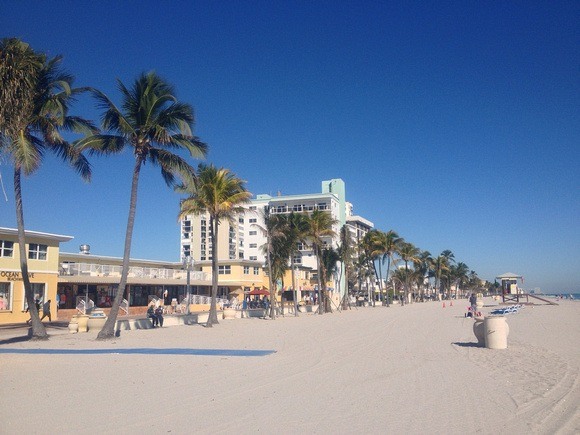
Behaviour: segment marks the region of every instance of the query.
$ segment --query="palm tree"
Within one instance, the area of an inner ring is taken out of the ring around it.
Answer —
[[[429,278],[429,273],[431,269],[432,262],[433,260],[429,251],[421,251],[414,261],[414,268],[416,272],[416,281],[419,292],[419,296],[422,297],[423,295],[423,288],[425,277]]]
[[[437,294],[441,294],[441,279],[444,274],[448,271],[452,261],[454,260],[454,254],[449,250],[444,250],[438,257],[434,259],[433,265],[435,274],[435,287]]]
[[[197,178],[187,180],[185,184],[177,188],[178,191],[190,195],[181,202],[179,220],[188,215],[195,215],[208,214],[210,219],[210,236],[212,244],[211,252],[212,258],[212,287],[210,311],[206,326],[210,327],[218,323],[217,314],[218,264],[218,232],[221,221],[225,220],[232,221],[238,213],[244,212],[241,205],[248,202],[252,194],[245,189],[245,182],[237,177],[230,170],[209,165],[199,164]]]
[[[339,260],[342,264],[344,270],[345,282],[345,292],[341,303],[342,309],[346,309],[349,305],[348,301],[349,293],[349,284],[350,280],[351,264],[353,260],[353,255],[354,251],[353,246],[353,242],[350,231],[346,224],[340,228],[340,243],[338,249]]]
[[[394,261],[393,256],[399,252],[400,244],[402,243],[403,239],[399,237],[397,233],[393,230],[389,230],[386,234],[386,240],[385,251],[383,257],[383,262],[386,256],[387,262],[387,266],[386,277],[385,282],[388,282],[391,263]],[[388,307],[389,305],[389,294],[387,290],[387,294],[386,301]]]
[[[266,206],[263,212],[264,227],[258,224],[252,224],[260,229],[266,238],[266,244],[262,247],[266,260],[266,264],[268,271],[270,298],[270,318],[275,320],[275,308],[277,292],[277,284],[278,280],[282,280],[288,266],[288,259],[290,248],[287,237],[288,229],[288,222],[285,216],[277,214],[272,215],[270,212],[270,207]]]
[[[450,276],[450,285],[452,281],[455,286],[455,294],[456,300],[458,297],[458,286],[464,287],[463,286],[468,280],[468,275],[469,269],[467,265],[462,262],[458,262],[457,264],[451,267]]]
[[[97,339],[109,339],[114,337],[114,329],[120,305],[124,296],[129,267],[131,245],[136,209],[139,178],[141,169],[145,163],[160,167],[162,176],[167,185],[171,186],[175,185],[177,174],[186,182],[191,182],[195,175],[193,168],[181,157],[170,150],[186,150],[192,157],[205,158],[207,146],[192,134],[194,119],[193,110],[190,105],[178,102],[173,87],[154,72],[139,75],[130,89],[118,80],[118,87],[122,95],[122,101],[119,109],[103,92],[92,90],[99,108],[103,110],[102,119],[102,127],[105,132],[80,140],[78,145],[82,149],[89,149],[91,153],[107,154],[117,154],[130,147],[135,159],[132,176],[129,210],[125,238],[122,273],[117,292],[108,318],[98,335]]]
[[[337,249],[336,250],[331,247],[323,249],[322,254],[322,260],[324,267],[325,274],[323,277],[323,282],[327,282],[332,281],[335,276],[337,275],[338,269],[337,265],[340,260],[340,256]]]
[[[366,250],[370,265],[374,273],[375,277],[379,284],[379,291],[382,296],[382,276],[381,265],[382,261],[380,261],[386,252],[387,240],[385,233],[376,229],[373,229],[366,233],[363,239],[363,245]],[[373,293],[372,298],[372,303],[375,307],[375,297]],[[378,262],[379,269],[378,271],[376,266]]]
[[[326,274],[324,268],[324,264],[322,260],[322,251],[324,247],[324,239],[336,236],[333,227],[337,222],[327,211],[315,210],[309,217],[309,229],[307,234],[313,250],[315,254],[317,263],[318,294],[319,314],[323,314],[326,309],[327,304],[325,299],[326,295],[326,282],[322,279]]]
[[[32,338],[37,339],[48,339],[48,334],[38,315],[28,273],[21,177],[33,174],[40,166],[46,151],[51,151],[74,168],[86,180],[90,180],[90,165],[81,153],[61,136],[61,131],[82,132],[88,134],[95,132],[93,125],[88,121],[68,114],[70,105],[74,100],[75,95],[84,90],[72,88],[73,76],[58,69],[61,56],[48,60],[44,55],[35,53],[26,43],[14,38],[0,41],[0,151],[9,155],[14,165],[14,187],[20,258],[20,264],[25,291],[25,295],[32,321]]]
[[[298,251],[298,243],[305,243],[306,238],[309,230],[309,223],[308,216],[303,213],[297,213],[291,212],[287,217],[287,226],[286,239],[288,243],[291,268],[294,305],[295,316],[298,316],[298,295],[295,280],[295,256]]]
[[[446,267],[443,270],[443,277],[446,278],[444,288],[447,287],[447,294],[450,299],[450,277],[451,267],[455,260],[454,255],[451,250],[444,250],[440,255],[445,258],[445,263]]]
[[[420,250],[411,243],[407,242],[402,242],[399,250],[399,254],[401,258],[405,264],[406,277],[405,286],[405,297],[406,299],[409,292],[409,278],[410,276],[408,272],[409,271],[408,267],[408,263],[416,261],[419,254]]]

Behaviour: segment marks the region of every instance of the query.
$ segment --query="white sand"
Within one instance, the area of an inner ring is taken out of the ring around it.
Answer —
[[[439,303],[421,303],[405,306],[362,308],[320,316],[312,314],[268,320],[254,319],[223,320],[211,330],[198,326],[181,326],[152,330],[128,331],[112,342],[95,342],[95,333],[53,335],[50,341],[3,344],[0,349],[169,348],[276,350],[275,354],[259,357],[168,355],[140,355],[0,354],[1,415],[0,434],[34,433],[360,433],[580,433],[580,393],[578,376],[580,367],[579,302],[564,302],[558,306],[527,307],[517,314],[508,316],[510,331],[507,351],[475,347],[471,319],[463,318],[467,301],[459,301],[444,310]]]

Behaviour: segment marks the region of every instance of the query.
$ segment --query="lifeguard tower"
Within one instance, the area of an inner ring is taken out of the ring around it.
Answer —
[[[495,278],[501,280],[502,296],[502,302],[507,304],[512,303],[517,304],[524,303],[529,304],[529,297],[542,301],[551,305],[557,305],[556,303],[532,294],[525,293],[523,289],[519,288],[517,284],[520,279],[523,283],[523,277],[513,273],[505,273]]]

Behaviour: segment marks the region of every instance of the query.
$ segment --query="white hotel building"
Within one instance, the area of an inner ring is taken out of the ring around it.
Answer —
[[[221,222],[218,238],[218,250],[220,273],[227,275],[235,265],[241,265],[247,268],[259,266],[264,268],[265,258],[262,248],[266,243],[266,238],[263,232],[264,224],[263,210],[269,206],[271,214],[288,214],[292,212],[311,212],[317,209],[327,211],[337,222],[334,227],[336,237],[328,237],[324,242],[326,246],[338,248],[340,228],[347,223],[355,241],[374,225],[369,221],[357,216],[352,216],[352,204],[346,202],[345,183],[340,179],[322,181],[321,193],[272,196],[260,193],[249,203],[244,205],[245,212],[239,216],[235,222]],[[211,261],[211,244],[208,214],[198,216],[188,216],[181,221],[181,257],[191,256],[196,264],[205,265]],[[316,259],[311,248],[301,243],[294,262],[303,270],[308,269],[316,273]],[[343,270],[335,281],[336,297],[343,294],[346,288]]]

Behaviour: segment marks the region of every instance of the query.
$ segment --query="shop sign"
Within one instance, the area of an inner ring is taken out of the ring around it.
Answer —
[[[0,271],[0,278],[5,278],[9,281],[19,281],[23,280],[21,272],[4,271]],[[28,273],[28,277],[30,278],[34,278],[34,273]]]

